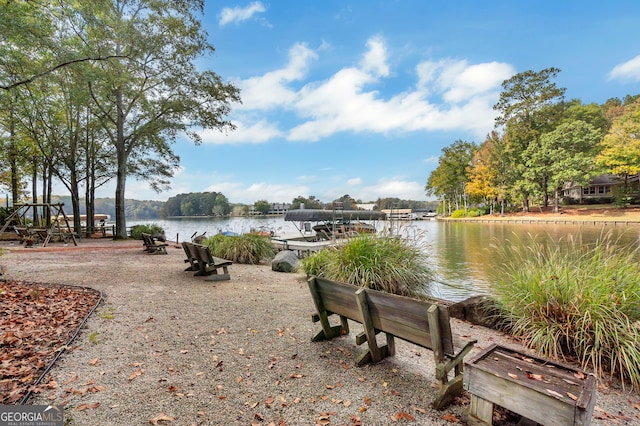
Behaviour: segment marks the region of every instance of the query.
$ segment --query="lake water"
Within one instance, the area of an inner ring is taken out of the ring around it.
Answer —
[[[611,231],[615,237],[620,237],[620,243],[638,245],[640,241],[640,226],[569,224],[535,224],[492,222],[475,223],[470,222],[421,221],[412,222],[393,222],[394,230],[418,242],[427,253],[431,266],[436,273],[436,279],[431,295],[449,300],[458,301],[473,295],[490,293],[489,271],[497,266],[495,246],[506,242],[528,241],[531,235],[542,241],[562,241],[571,237],[580,237],[584,243],[593,242],[602,236],[603,232]],[[296,224],[284,221],[282,217],[268,218],[188,218],[165,220],[141,221],[129,221],[128,226],[144,223],[154,223],[160,225],[165,231],[167,238],[173,240],[177,237],[179,241],[190,240],[192,235],[205,233],[209,236],[226,231],[241,233],[262,229],[274,231],[278,234],[297,232]],[[378,228],[388,227],[391,222],[378,222]]]

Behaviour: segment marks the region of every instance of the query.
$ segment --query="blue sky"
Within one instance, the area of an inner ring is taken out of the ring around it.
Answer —
[[[251,203],[262,198],[272,202],[289,202],[298,195],[329,201],[346,194],[366,202],[383,196],[427,201],[423,188],[431,171],[437,166],[441,149],[458,140],[481,143],[494,126],[495,112],[492,108],[499,96],[502,81],[519,72],[555,67],[562,69],[555,83],[567,89],[566,98],[578,98],[584,103],[602,103],[611,98],[640,93],[640,1],[477,1],[409,0],[399,1],[347,0],[299,1],[277,0],[227,2],[207,0],[202,23],[216,49],[214,56],[200,60],[200,66],[211,69],[240,88],[243,104],[234,106],[230,117],[238,129],[230,134],[202,130],[204,142],[199,147],[183,139],[173,146],[181,158],[181,169],[176,172],[171,190],[156,194],[143,182],[127,180],[127,198],[164,200],[179,193],[210,191],[223,192],[232,203]],[[113,187],[97,195],[113,197]]]

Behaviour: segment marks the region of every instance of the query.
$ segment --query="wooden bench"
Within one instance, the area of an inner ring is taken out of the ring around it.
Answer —
[[[450,326],[449,314],[446,306],[401,296],[358,287],[349,284],[339,283],[313,276],[308,282],[310,291],[317,311],[312,320],[321,322],[322,330],[312,338],[312,341],[326,340],[349,332],[347,319],[362,323],[364,332],[355,337],[358,345],[367,342],[369,348],[355,360],[357,366],[372,362],[378,362],[387,356],[393,356],[395,352],[394,336],[433,351],[436,365],[435,377],[440,383],[439,391],[431,406],[440,410],[456,395],[462,391],[463,383],[463,359],[474,346],[477,340],[454,339]],[[386,333],[386,345],[379,347],[375,335],[380,332]],[[331,326],[327,317],[333,314],[340,316],[340,325]],[[453,369],[455,374],[450,381],[449,374]]]
[[[166,248],[168,244],[149,234],[145,233],[141,233],[143,241],[144,251],[145,251],[151,254],[167,254]]]
[[[212,256],[211,252],[208,246],[183,241],[182,246],[187,257],[185,261],[191,265],[185,271],[196,271],[194,276],[207,276],[206,281],[213,281],[230,280],[230,275],[228,271],[228,266],[232,265],[231,261]],[[218,273],[218,269],[223,269],[222,273]]]

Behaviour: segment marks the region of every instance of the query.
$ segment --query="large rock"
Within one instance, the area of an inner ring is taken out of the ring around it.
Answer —
[[[283,250],[278,253],[275,257],[272,262],[272,270],[279,272],[293,272],[297,271],[300,262],[298,257],[293,251],[287,250]]]
[[[474,296],[460,302],[454,303],[448,306],[450,316],[459,319],[475,324],[481,325],[490,328],[496,328],[497,318],[497,314],[495,310],[493,298],[487,296]]]

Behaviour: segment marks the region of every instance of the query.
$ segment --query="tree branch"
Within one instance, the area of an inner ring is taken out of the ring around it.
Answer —
[[[76,63],[80,63],[90,61],[101,61],[116,58],[127,58],[127,55],[109,55],[107,56],[89,57],[76,59],[68,61],[63,62],[55,66],[45,70],[26,79],[21,80],[7,85],[0,85],[0,89],[8,91],[16,87],[28,84],[39,78],[40,78],[57,70]]]

